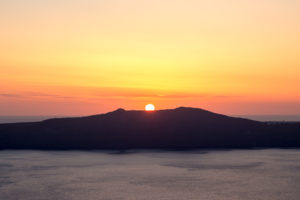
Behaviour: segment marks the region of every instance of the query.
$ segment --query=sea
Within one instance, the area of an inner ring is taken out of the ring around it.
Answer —
[[[17,151],[8,150],[0,151],[0,200],[7,200],[300,200],[300,149],[263,149],[241,150],[220,150],[171,151],[161,150],[152,151],[142,150],[118,151]]]

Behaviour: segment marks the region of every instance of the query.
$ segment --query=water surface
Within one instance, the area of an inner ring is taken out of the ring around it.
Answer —
[[[169,199],[176,200],[194,200],[298,200],[300,196],[300,150],[290,149],[291,150],[270,149],[268,150],[248,150],[212,151],[169,152],[165,151],[151,152],[142,151],[122,153],[97,151],[93,152],[73,151],[0,151],[0,199],[11,200],[21,199],[26,200],[135,200],[165,200]]]

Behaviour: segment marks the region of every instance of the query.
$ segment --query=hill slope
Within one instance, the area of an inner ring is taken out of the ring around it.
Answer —
[[[29,123],[0,124],[0,149],[105,149],[149,148],[174,148],[178,149],[193,148],[239,148],[262,147],[300,147],[300,124],[270,124],[239,118],[230,117],[214,113],[200,109],[181,107],[173,110],[161,110],[152,112],[138,111],[126,111],[121,109],[105,114],[74,118],[63,118],[51,119],[39,122]]]

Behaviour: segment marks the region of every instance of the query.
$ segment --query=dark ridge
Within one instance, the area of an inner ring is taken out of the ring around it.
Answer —
[[[277,147],[300,147],[300,123],[267,123],[246,119],[232,117],[215,113],[198,108],[180,107],[175,109],[152,111],[150,112],[119,109],[109,113],[89,116],[85,117],[61,118],[48,119],[40,122],[0,124],[0,149],[43,149],[47,150],[96,149],[115,149],[119,150],[140,148],[179,149],[208,148],[254,148]]]

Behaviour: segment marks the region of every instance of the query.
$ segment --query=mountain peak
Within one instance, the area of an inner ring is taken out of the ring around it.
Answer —
[[[114,111],[112,112],[125,112],[126,110],[122,108],[120,108]]]
[[[268,125],[270,124],[239,118],[231,117],[215,113],[200,108],[180,107],[175,109],[161,110],[152,114],[141,111],[127,111],[121,108],[109,113],[84,117],[71,118],[51,119],[40,122],[28,123],[0,124],[0,149],[51,149],[55,150],[60,149],[117,149],[140,148],[222,148],[271,147],[300,147],[300,124]]]
[[[213,112],[200,108],[186,107],[179,107],[173,110],[186,111],[201,111],[208,112],[212,113]]]
[[[122,108],[118,108],[118,109],[111,112],[105,113],[108,114],[119,114],[127,112],[126,111],[126,110]]]

